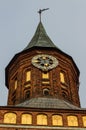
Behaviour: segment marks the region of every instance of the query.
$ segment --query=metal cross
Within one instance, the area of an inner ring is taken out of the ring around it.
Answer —
[[[39,12],[40,21],[41,23],[41,16],[42,12],[48,10],[50,8],[45,8],[47,9],[39,9],[38,14]]]

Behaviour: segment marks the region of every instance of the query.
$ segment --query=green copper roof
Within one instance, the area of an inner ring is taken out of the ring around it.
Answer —
[[[38,25],[38,26],[34,35],[32,39],[28,45],[25,49],[26,50],[33,47],[51,47],[56,48],[56,47],[49,37],[48,36],[44,28],[42,23],[40,22]]]

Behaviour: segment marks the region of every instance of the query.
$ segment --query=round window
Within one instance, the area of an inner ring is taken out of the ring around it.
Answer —
[[[49,94],[49,89],[43,89],[43,95],[48,96]]]

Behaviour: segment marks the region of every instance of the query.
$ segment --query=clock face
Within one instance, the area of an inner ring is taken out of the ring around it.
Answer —
[[[54,68],[58,65],[58,60],[54,57],[50,55],[44,54],[39,54],[41,55],[37,55],[32,58],[32,64],[36,67],[42,70],[43,71],[47,71]]]

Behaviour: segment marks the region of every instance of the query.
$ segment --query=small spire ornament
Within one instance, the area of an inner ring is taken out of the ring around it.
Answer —
[[[45,8],[47,9],[39,9],[38,14],[39,12],[40,23],[41,21],[41,15],[43,11],[49,10],[49,8]]]

